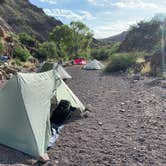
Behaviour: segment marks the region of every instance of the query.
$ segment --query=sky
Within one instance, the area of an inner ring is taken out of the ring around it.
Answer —
[[[29,0],[34,4],[39,7],[43,9],[46,14],[52,16],[66,24],[68,24],[72,21],[81,21],[87,25],[94,33],[94,37],[98,39],[103,38],[109,37],[120,33],[127,30],[132,25],[142,20],[148,20],[156,14],[160,14],[161,13],[166,14],[166,0]]]

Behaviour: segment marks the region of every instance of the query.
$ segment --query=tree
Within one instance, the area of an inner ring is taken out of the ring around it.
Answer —
[[[56,26],[50,34],[50,40],[56,43],[58,51],[58,55],[61,57],[65,57],[67,55],[72,54],[76,54],[81,51],[83,50],[87,50],[89,48],[92,41],[92,38],[93,36],[91,32],[88,27],[84,24],[80,22],[71,22],[70,26],[66,25]]]
[[[74,51],[77,52],[80,50],[87,50],[89,48],[92,41],[93,34],[92,33],[88,27],[84,24],[81,22],[77,22],[79,21],[75,22],[74,21],[70,23],[70,26],[73,31],[73,37],[75,42],[76,40],[75,45]]]
[[[53,42],[46,42],[42,43],[39,47],[39,48],[38,52],[35,57],[40,59],[44,59],[45,60],[49,58],[53,58],[53,59],[58,57],[57,52],[57,48],[55,43]]]
[[[56,46],[57,44],[58,53],[59,57],[64,57],[67,53],[68,51],[70,54],[70,49],[72,46],[72,42],[73,38],[72,35],[72,31],[67,25],[63,25],[61,26],[56,26],[50,34],[50,40],[54,42],[55,42]]]

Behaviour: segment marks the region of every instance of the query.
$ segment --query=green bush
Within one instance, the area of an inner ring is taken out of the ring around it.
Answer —
[[[121,44],[121,42],[118,42],[114,43],[111,47],[109,51],[110,55],[111,55],[118,52],[119,48]]]
[[[102,48],[103,49],[98,49],[92,50],[91,55],[92,58],[99,60],[107,60],[109,57],[109,50]]]
[[[0,40],[0,54],[3,54],[5,49],[4,45]]]
[[[56,59],[58,57],[57,52],[57,47],[55,43],[53,42],[45,42],[41,44],[39,48],[40,59],[41,58],[46,59],[51,58],[52,59]]]
[[[27,61],[30,56],[31,56],[29,52],[26,48],[17,47],[16,49],[15,47],[14,53],[14,57],[20,59],[22,61]]]
[[[19,41],[27,47],[34,47],[35,45],[35,39],[31,36],[26,33],[20,33],[19,36]]]
[[[130,53],[121,53],[117,54],[113,54],[110,59],[110,61],[105,69],[106,72],[116,72],[123,71],[123,72],[130,68],[136,64],[136,56],[134,54]]]
[[[92,50],[91,55],[92,58],[99,60],[107,60],[110,56],[118,51],[120,44],[120,42],[116,42],[118,43],[115,43],[112,45],[100,48],[101,49],[96,49]]]

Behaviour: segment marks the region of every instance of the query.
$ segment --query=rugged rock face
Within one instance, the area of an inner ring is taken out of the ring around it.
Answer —
[[[11,29],[10,25],[8,25],[6,21],[0,17],[0,28],[6,31],[12,31],[12,27]]]
[[[48,36],[48,34],[55,26],[63,24],[61,22],[53,18],[46,15],[43,11],[43,10],[33,5],[28,1],[30,0],[0,0],[0,25],[3,24],[2,26],[7,28],[7,27],[17,33],[24,32],[26,32],[35,36],[40,40],[46,40]]]

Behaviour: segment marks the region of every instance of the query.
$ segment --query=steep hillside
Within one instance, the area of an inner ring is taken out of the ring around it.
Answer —
[[[124,41],[126,36],[128,33],[129,32],[125,31],[117,35],[112,36],[108,38],[102,39],[101,41],[109,43],[116,42],[120,42]]]
[[[8,23],[3,19],[0,17],[0,27],[1,27],[6,31],[12,31],[12,29]]]
[[[46,15],[43,11],[43,10],[33,5],[28,1],[30,0],[0,0],[0,16],[4,21],[5,19],[6,24],[10,25],[14,32],[18,33],[22,32],[26,32],[33,35],[37,37],[38,39],[43,40],[47,39],[48,35],[48,33],[52,30],[54,26],[63,24],[60,21],[56,20],[53,18]]]

